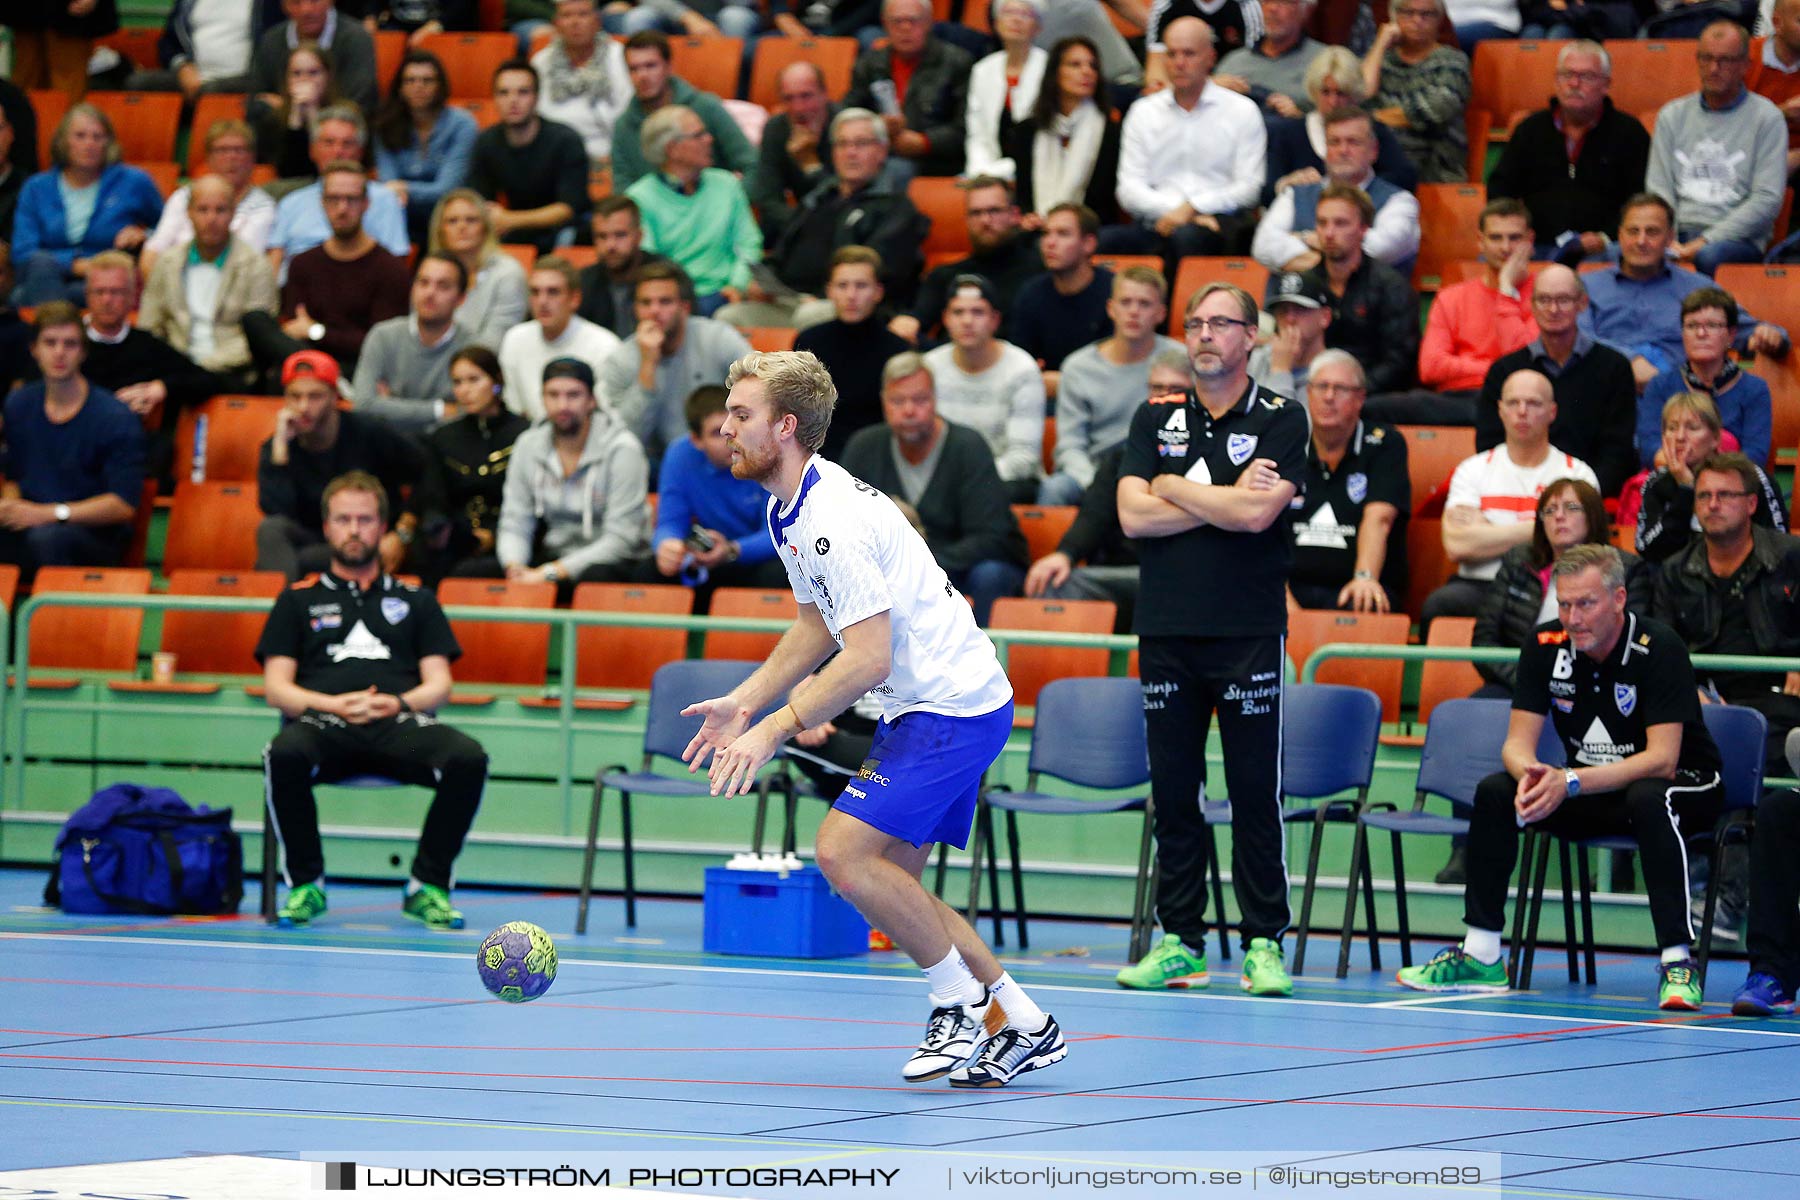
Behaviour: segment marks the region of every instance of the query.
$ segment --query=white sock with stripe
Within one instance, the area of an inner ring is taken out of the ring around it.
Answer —
[[[983,995],[983,987],[969,969],[958,951],[952,946],[947,956],[936,964],[924,968],[935,1003],[947,1005],[979,1002]]]

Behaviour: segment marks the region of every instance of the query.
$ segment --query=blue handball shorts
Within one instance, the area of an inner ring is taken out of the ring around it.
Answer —
[[[920,711],[907,712],[892,722],[880,721],[869,754],[857,776],[846,785],[834,807],[885,833],[921,847],[940,841],[963,849],[968,843],[982,778],[1007,743],[1013,724],[1014,705],[1010,700],[994,712],[973,717],[955,717]]]

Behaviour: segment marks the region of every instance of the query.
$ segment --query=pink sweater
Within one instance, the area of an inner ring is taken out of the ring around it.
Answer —
[[[1489,368],[1500,357],[1524,347],[1539,336],[1531,308],[1532,280],[1526,280],[1517,299],[1510,299],[1480,279],[1469,279],[1440,291],[1431,306],[1420,350],[1419,377],[1424,386],[1441,391],[1475,390],[1481,388]]]

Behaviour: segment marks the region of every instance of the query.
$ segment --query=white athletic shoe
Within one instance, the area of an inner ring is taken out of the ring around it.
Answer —
[[[962,1088],[991,1088],[1004,1086],[1019,1074],[1053,1065],[1066,1057],[1068,1049],[1060,1028],[1053,1016],[1047,1015],[1046,1025],[1035,1033],[1026,1033],[1008,1026],[992,1036],[972,1063],[952,1071],[949,1080],[950,1086]]]
[[[974,1003],[938,1005],[932,1011],[923,1041],[903,1069],[903,1078],[909,1082],[923,1082],[937,1079],[964,1065],[989,1037],[985,1021],[990,1006],[985,989],[981,1000]],[[931,998],[936,1005],[938,999],[935,995]]]

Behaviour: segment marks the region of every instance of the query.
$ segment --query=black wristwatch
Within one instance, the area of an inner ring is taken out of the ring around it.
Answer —
[[[403,695],[396,693],[395,696],[400,711],[408,713],[414,712],[413,708]]]

